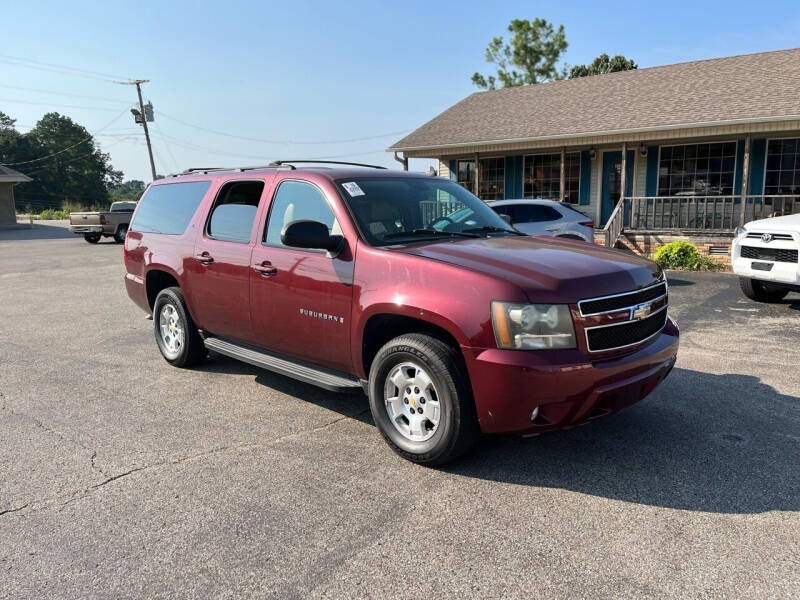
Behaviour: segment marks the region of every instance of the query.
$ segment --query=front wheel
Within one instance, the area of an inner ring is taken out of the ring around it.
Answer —
[[[124,243],[127,233],[128,229],[128,225],[120,225],[114,235],[114,239],[116,243]]]
[[[744,277],[739,277],[741,291],[749,298],[756,301],[769,303],[772,302],[777,302],[783,299],[789,293],[788,289],[783,288],[764,283],[758,280]]]
[[[85,233],[84,236],[85,241],[92,244],[95,244],[99,242],[101,238],[101,235],[97,233]]]
[[[369,380],[369,397],[372,416],[381,434],[393,450],[408,460],[425,465],[440,465],[453,460],[470,449],[479,435],[477,417],[467,375],[457,350],[440,340],[424,334],[407,334],[394,339],[381,348],[371,366]]]
[[[169,287],[161,291],[156,298],[153,308],[154,333],[160,351],[165,360],[176,367],[186,367],[198,364],[204,360],[207,354],[203,341],[186,307],[182,292],[179,287]]]

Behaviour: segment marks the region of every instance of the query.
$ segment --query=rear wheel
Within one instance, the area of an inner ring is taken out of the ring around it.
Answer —
[[[85,235],[84,233],[84,238],[88,243],[95,244],[99,242],[102,236],[98,233],[86,233]]]
[[[739,277],[740,286],[745,296],[753,300],[761,302],[777,302],[783,299],[789,293],[788,289],[775,286],[751,278]]]
[[[114,235],[114,240],[118,243],[124,243],[128,229],[128,225],[120,225]]]
[[[428,465],[440,465],[459,457],[471,448],[479,434],[478,422],[467,376],[457,350],[440,340],[424,334],[407,334],[390,341],[377,353],[370,370],[369,385],[370,408],[376,425],[384,438],[394,451],[410,461]]]
[[[169,287],[161,291],[156,298],[153,308],[154,331],[158,347],[166,361],[177,367],[186,367],[198,364],[205,359],[207,352],[202,339],[188,311],[180,288],[176,287]]]

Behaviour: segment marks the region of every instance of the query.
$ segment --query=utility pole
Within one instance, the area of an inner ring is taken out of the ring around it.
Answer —
[[[147,116],[145,112],[140,84],[148,82],[150,80],[133,80],[128,82],[119,82],[124,85],[135,85],[137,90],[139,105],[139,110],[141,117],[141,122],[143,126],[147,145],[153,182],[157,179],[156,169],[154,163],[153,155],[147,122]],[[136,116],[135,111],[134,114]]]

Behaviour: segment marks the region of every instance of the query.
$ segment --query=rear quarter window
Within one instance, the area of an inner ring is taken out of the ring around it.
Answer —
[[[130,230],[147,233],[157,233],[177,235],[183,234],[210,186],[211,181],[196,181],[192,182],[156,185],[151,186],[139,203],[139,208],[130,226]]]

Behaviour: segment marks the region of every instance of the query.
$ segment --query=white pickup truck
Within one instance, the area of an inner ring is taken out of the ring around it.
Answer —
[[[731,247],[733,271],[739,276],[742,290],[747,297],[762,302],[775,302],[781,300],[791,291],[800,291],[800,264],[797,259],[800,248],[800,214],[794,214],[753,221],[735,229],[736,236]]]

